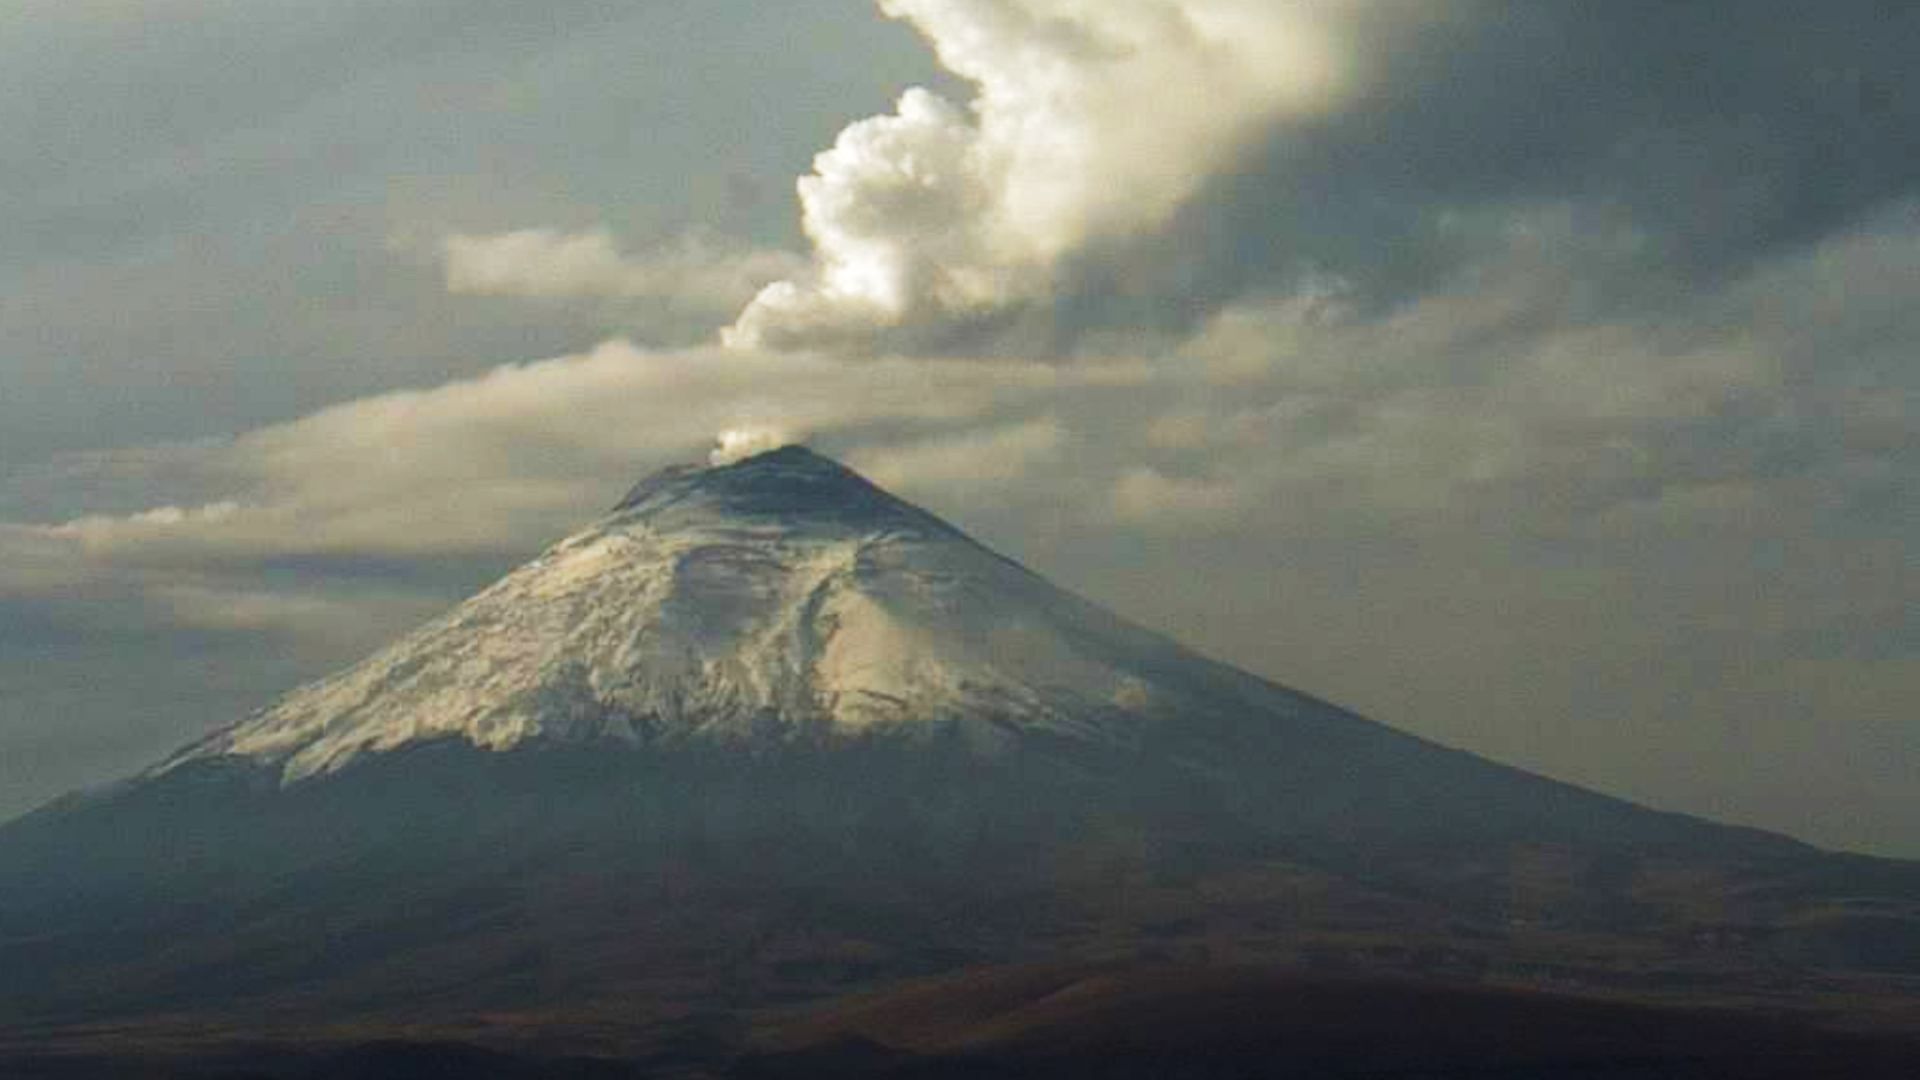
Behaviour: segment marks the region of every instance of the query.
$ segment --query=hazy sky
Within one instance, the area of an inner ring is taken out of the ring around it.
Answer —
[[[723,429],[804,436],[1059,581],[1221,657],[1426,736],[1654,805],[1782,830],[1826,844],[1920,857],[1920,600],[1912,583],[1920,493],[1920,7],[1883,0],[621,0],[0,0],[0,815],[132,770],[386,640],[592,517],[648,470],[700,456]]]

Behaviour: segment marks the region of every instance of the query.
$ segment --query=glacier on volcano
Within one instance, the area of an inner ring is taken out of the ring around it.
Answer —
[[[1085,744],[1124,748],[1170,714],[1203,712],[1201,698],[1256,696],[1264,709],[1302,702],[1265,683],[1233,673],[1062,589],[810,449],[790,445],[723,466],[670,468],[644,481],[607,516],[555,545],[477,596],[352,668],[294,691],[275,705],[177,754],[160,771],[207,758],[236,757],[274,766],[286,783],[337,771],[364,756],[433,740],[460,739],[480,748],[506,750],[537,742],[680,748],[705,742],[755,746],[865,738],[955,736],[976,753],[992,756],[1034,733]]]

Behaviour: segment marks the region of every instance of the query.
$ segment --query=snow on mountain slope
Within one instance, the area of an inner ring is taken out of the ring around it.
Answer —
[[[997,753],[1027,733],[1122,747],[1195,695],[1195,682],[1225,681],[1201,696],[1257,694],[1302,704],[1275,687],[1233,674],[1048,583],[822,456],[789,446],[723,467],[670,469],[643,482],[611,515],[565,540],[436,621],[344,672],[301,688],[261,713],[180,753],[158,771],[206,757],[239,756],[274,765],[288,782],[339,770],[361,756],[446,737],[501,751],[536,740],[678,747],[701,741],[769,745],[880,733],[909,736],[958,733],[978,754]]]

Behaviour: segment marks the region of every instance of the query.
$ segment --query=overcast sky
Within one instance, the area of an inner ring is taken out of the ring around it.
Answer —
[[[727,429],[805,438],[1065,584],[1218,656],[1419,734],[1657,806],[1777,829],[1827,845],[1920,857],[1920,610],[1912,568],[1920,527],[1920,7],[1873,0],[766,0],[0,0],[0,815],[128,772],[390,638],[591,518],[648,470],[698,457]]]

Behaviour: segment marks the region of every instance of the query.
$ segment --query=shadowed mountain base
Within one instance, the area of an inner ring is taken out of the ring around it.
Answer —
[[[0,1044],[0,1071],[13,1080],[430,1080],[640,1080],[647,1077],[722,1080],[1048,1080],[1065,1077],[1179,1080],[1490,1080],[1909,1080],[1920,1067],[1920,1040],[1892,1035],[1822,1030],[1764,1013],[1672,1009],[1508,990],[1459,988],[1419,982],[1316,978],[1261,969],[1107,965],[979,970],[868,994],[821,1009],[762,1013],[758,1034],[689,1038],[687,1030],[596,1056],[560,1056],[539,1048],[558,1034],[551,1026],[538,1037],[503,1026],[487,1034],[494,1048],[440,1038],[287,1037],[244,1044],[216,1040],[142,1043],[127,1032],[25,1050]]]

